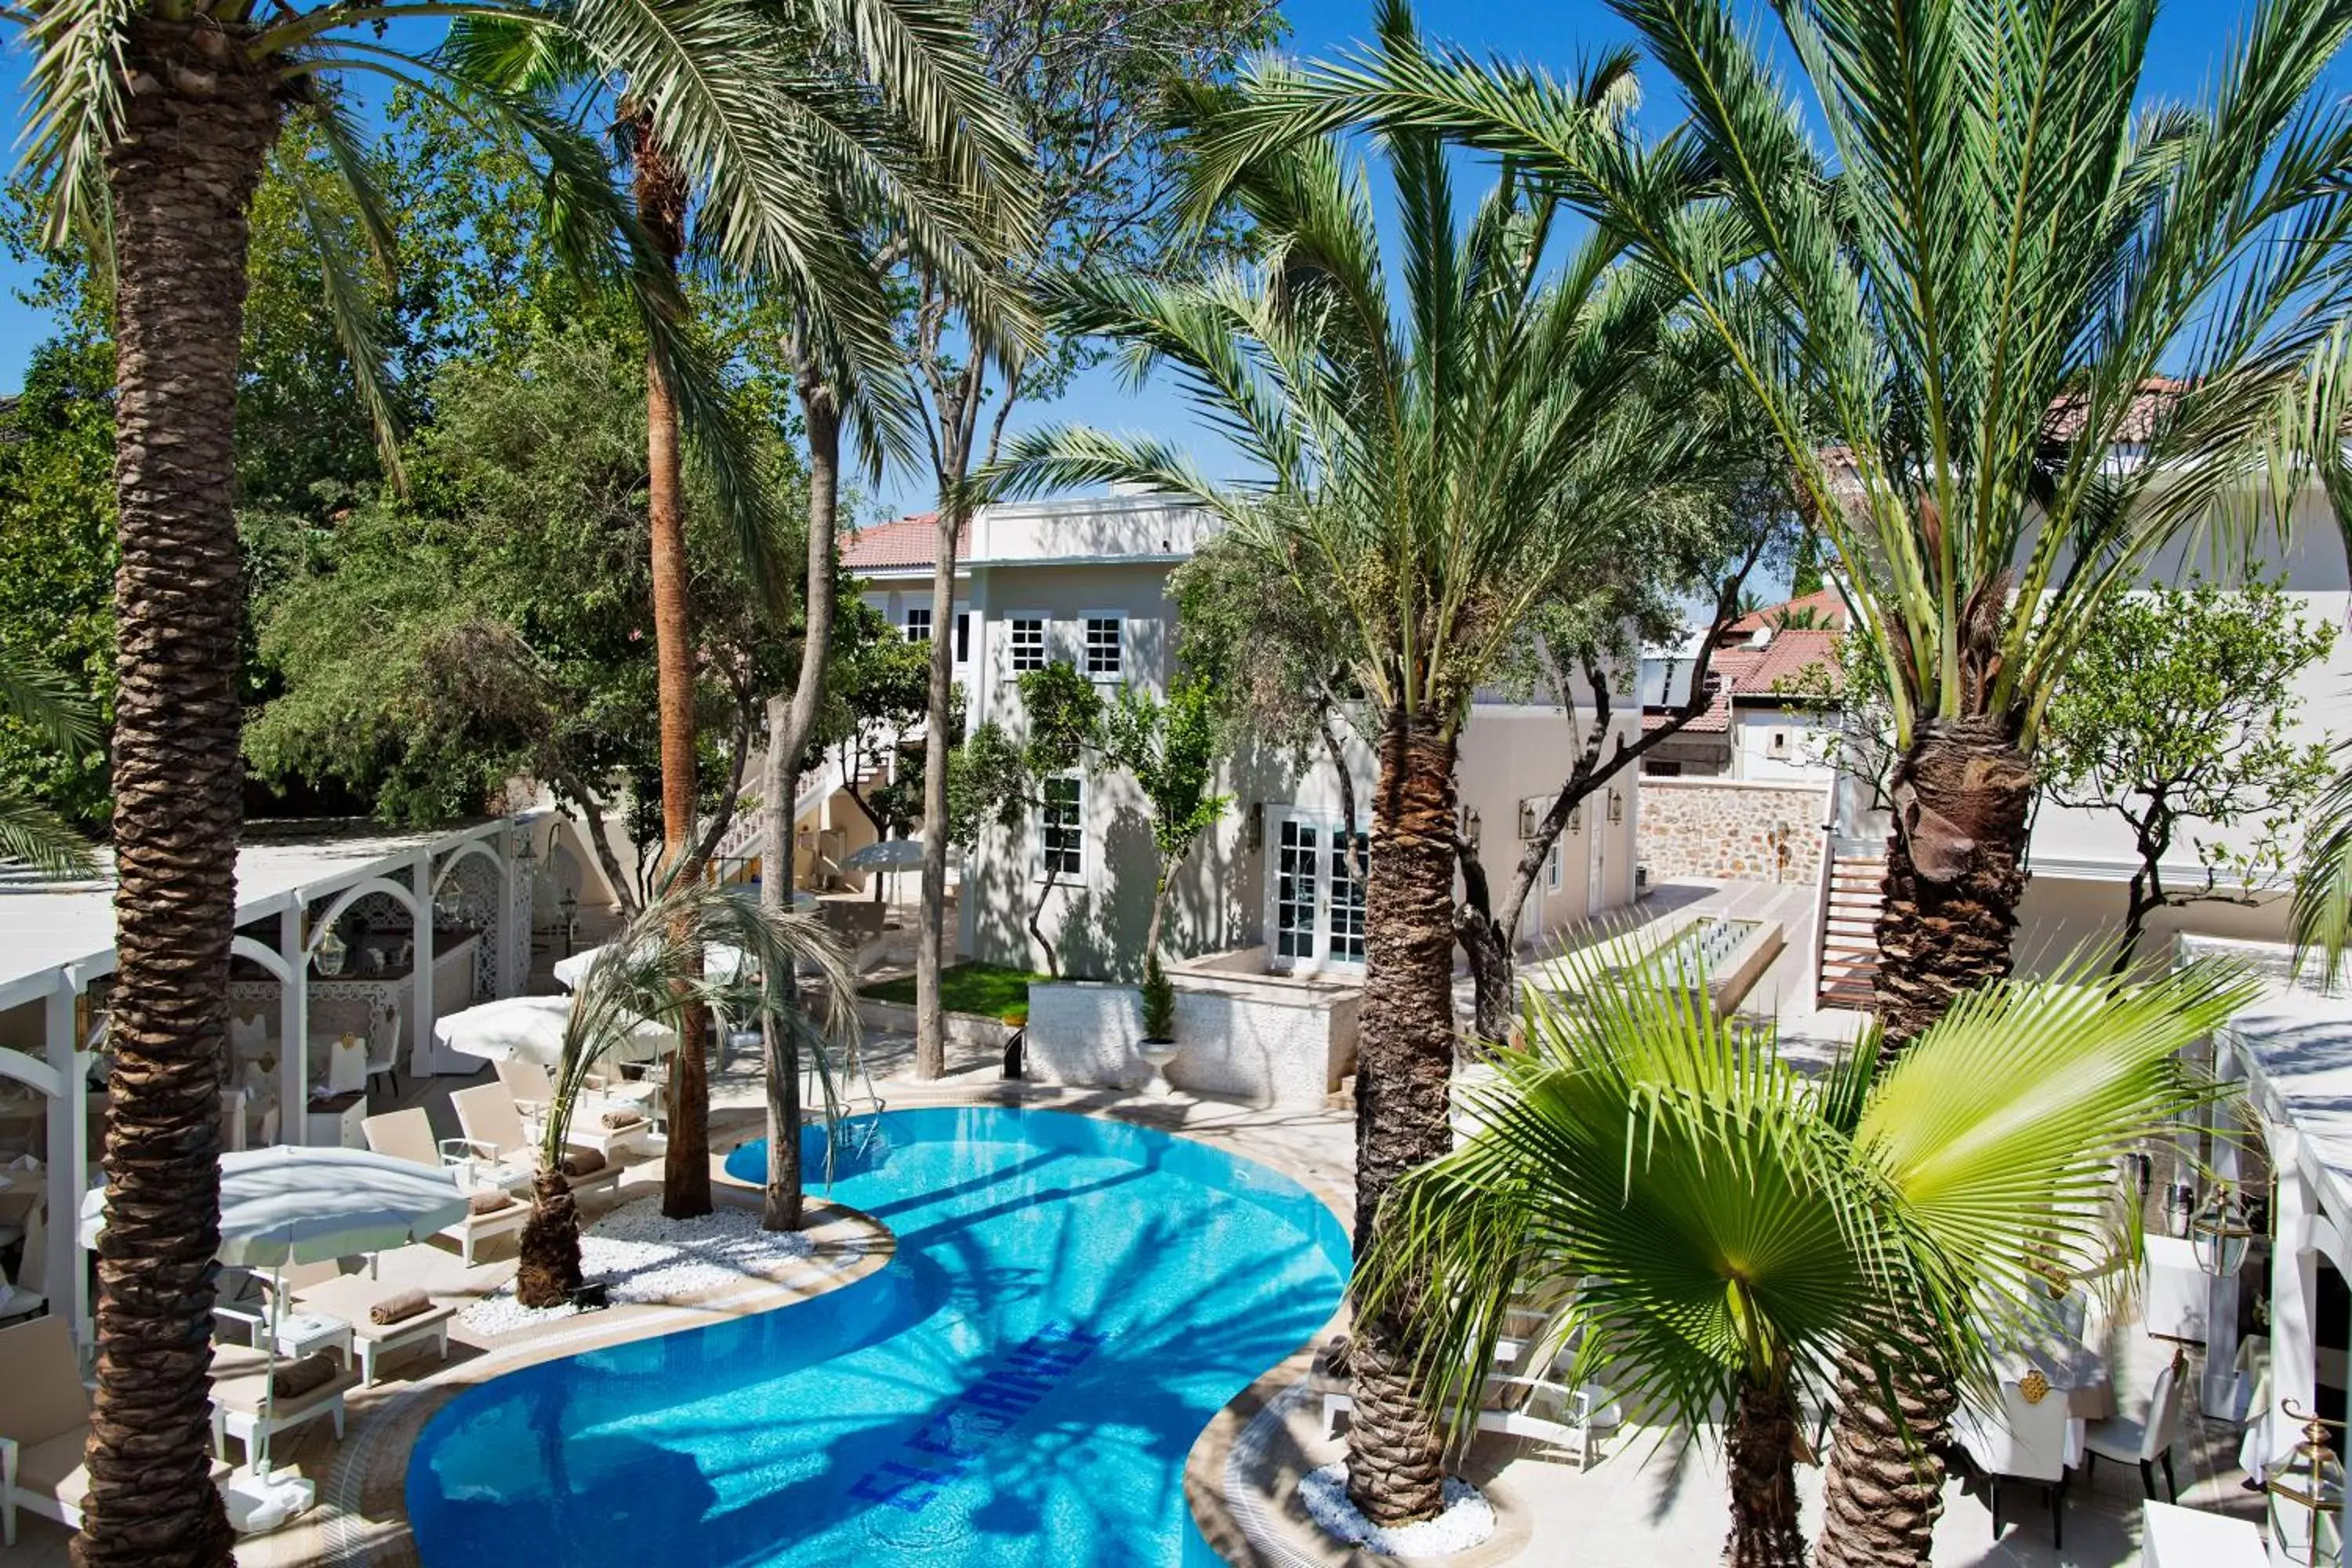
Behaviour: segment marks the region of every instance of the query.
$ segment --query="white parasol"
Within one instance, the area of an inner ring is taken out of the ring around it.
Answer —
[[[450,1050],[492,1061],[517,1059],[530,1061],[551,1069],[560,1065],[564,1030],[572,1002],[566,996],[520,996],[478,1005],[438,1019],[434,1026],[436,1039]],[[677,1036],[667,1025],[649,1019],[640,1021],[608,1057],[617,1062],[654,1060],[676,1047]]]
[[[240,1528],[252,1533],[274,1528],[308,1509],[315,1500],[315,1484],[298,1478],[272,1480],[269,1453],[278,1337],[275,1315],[284,1296],[278,1275],[288,1263],[313,1262],[395,1247],[434,1234],[463,1218],[469,1201],[452,1173],[361,1150],[277,1145],[222,1155],[218,1260],[226,1265],[272,1270],[262,1424],[249,1448],[248,1473],[231,1478],[231,1516]],[[103,1235],[105,1190],[86,1193],[79,1216],[78,1236],[84,1247],[97,1248]]]
[[[712,943],[704,947],[704,972],[707,978],[730,983],[741,977],[745,963],[744,955],[736,948],[725,944]],[[553,978],[568,991],[576,990],[591,964],[609,950],[610,944],[602,944],[575,953],[557,962],[551,971]]]

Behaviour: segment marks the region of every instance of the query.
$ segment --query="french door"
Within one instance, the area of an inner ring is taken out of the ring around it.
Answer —
[[[1266,927],[1271,967],[1279,972],[1303,973],[1361,968],[1365,954],[1365,889],[1360,858],[1369,842],[1361,829],[1350,837],[1338,817],[1269,807]]]

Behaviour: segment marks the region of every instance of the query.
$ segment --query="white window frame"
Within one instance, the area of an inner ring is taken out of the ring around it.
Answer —
[[[1080,671],[1089,679],[1100,683],[1118,683],[1127,679],[1128,637],[1128,617],[1126,612],[1112,608],[1084,611],[1078,619]],[[1118,667],[1106,671],[1094,668],[1094,630],[1098,622],[1110,622],[1116,629],[1112,650]]]
[[[1042,610],[1009,611],[1004,616],[1007,679],[1014,679],[1031,669],[1042,669],[1053,661],[1053,619]],[[1024,664],[1021,658],[1029,649],[1022,642],[1024,622],[1035,622],[1037,628],[1036,664]]]
[[[903,611],[901,627],[902,637],[908,642],[929,642],[937,628],[932,625],[932,607],[926,604],[907,605]],[[919,616],[923,629],[919,637],[916,631]]]
[[[1550,893],[1560,893],[1564,885],[1564,846],[1560,838],[1556,837],[1547,858],[1545,878],[1546,890]]]
[[[1048,857],[1056,853],[1076,856],[1076,868],[1061,871],[1053,879],[1058,886],[1082,885],[1087,872],[1087,813],[1090,803],[1087,779],[1082,773],[1067,773],[1050,776],[1040,783],[1041,795],[1037,812],[1039,857],[1034,871],[1034,881],[1042,884],[1048,879]],[[1070,784],[1075,790],[1075,846],[1056,852],[1050,842],[1049,834],[1064,830],[1052,827],[1050,792],[1059,784]]]
[[[1277,973],[1303,975],[1327,973],[1360,973],[1365,964],[1361,958],[1335,957],[1335,893],[1339,889],[1332,869],[1333,856],[1344,853],[1345,823],[1339,814],[1270,804],[1264,808],[1263,928],[1269,968]],[[1286,828],[1311,830],[1315,838],[1311,849],[1302,846],[1313,868],[1310,952],[1301,954],[1283,955],[1279,918],[1282,846]],[[1360,822],[1357,830],[1360,837],[1367,829]]]

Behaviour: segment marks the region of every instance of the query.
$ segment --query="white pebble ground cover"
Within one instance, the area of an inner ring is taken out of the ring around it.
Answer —
[[[693,1219],[673,1220],[662,1215],[658,1197],[646,1197],[623,1205],[591,1224],[583,1237],[583,1273],[588,1283],[604,1283],[613,1302],[657,1303],[702,1294],[749,1279],[769,1278],[778,1264],[808,1258],[814,1246],[804,1234],[765,1232],[755,1211],[724,1207]],[[509,1282],[465,1310],[458,1321],[476,1332],[490,1336],[572,1315],[580,1310],[570,1303],[537,1310],[521,1307]]]
[[[1444,1510],[1434,1519],[1391,1529],[1372,1524],[1348,1498],[1345,1463],[1336,1463],[1307,1473],[1300,1481],[1300,1497],[1316,1525],[1343,1542],[1363,1546],[1380,1555],[1422,1558],[1453,1554],[1482,1544],[1493,1532],[1497,1522],[1492,1508],[1475,1489],[1455,1477],[1443,1482]]]

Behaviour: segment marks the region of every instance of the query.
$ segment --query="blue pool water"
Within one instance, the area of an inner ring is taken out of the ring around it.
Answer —
[[[1256,1163],[1156,1131],[1056,1111],[971,1108],[888,1112],[868,1152],[837,1165],[831,1196],[876,1215],[898,1237],[893,1261],[853,1285],[776,1311],[521,1369],[457,1397],[419,1435],[406,1480],[411,1525],[426,1568],[530,1563],[752,1568],[761,1564],[1171,1565],[1204,1557],[1181,1492],[1184,1457],[1214,1411],[1328,1321],[1344,1289],[1348,1241],[1335,1216],[1299,1184]],[[730,1156],[730,1173],[760,1180],[765,1145],[751,1144]],[[812,1172],[822,1135],[811,1128]]]

